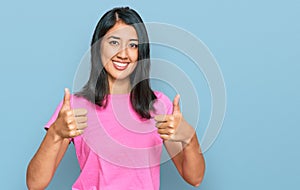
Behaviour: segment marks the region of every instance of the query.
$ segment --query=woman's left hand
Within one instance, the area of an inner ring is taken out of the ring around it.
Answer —
[[[155,116],[156,126],[158,129],[158,134],[159,132],[161,138],[166,141],[169,140],[169,141],[182,142],[186,144],[189,143],[190,139],[191,139],[195,132],[195,131],[185,120],[180,110],[179,102],[180,96],[176,95],[173,101],[173,111],[171,115],[157,115]]]

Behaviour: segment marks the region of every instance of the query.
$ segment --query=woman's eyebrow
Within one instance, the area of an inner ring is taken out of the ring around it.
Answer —
[[[111,38],[120,40],[120,37],[114,36],[110,36],[106,39],[111,39]]]
[[[106,39],[115,39],[120,40],[122,38],[115,36],[110,36]],[[129,39],[129,41],[138,41],[138,39]]]

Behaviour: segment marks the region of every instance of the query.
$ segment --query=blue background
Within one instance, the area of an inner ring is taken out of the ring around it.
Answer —
[[[146,22],[162,22],[176,25],[191,32],[207,45],[217,60],[222,71],[226,85],[227,95],[227,110],[222,130],[214,144],[205,154],[207,168],[203,183],[197,189],[208,190],[299,189],[300,173],[300,116],[299,112],[300,102],[300,50],[300,2],[296,0],[276,1],[243,0],[177,1],[119,1],[110,2],[106,1],[48,1],[44,2],[35,0],[17,1],[0,1],[0,12],[1,33],[0,38],[0,55],[1,72],[0,76],[1,96],[1,162],[0,183],[1,189],[26,189],[25,178],[27,164],[37,149],[45,133],[42,127],[48,119],[63,96],[64,87],[72,87],[73,78],[82,56],[88,48],[93,30],[98,20],[104,12],[115,6],[128,5],[137,10]],[[73,146],[70,146],[53,180],[48,189],[70,189],[79,172]],[[176,172],[171,162],[162,164],[161,179],[161,189],[196,189],[185,183]],[[210,108],[204,108],[203,115],[207,116]],[[172,54],[168,54],[164,58],[172,59]]]

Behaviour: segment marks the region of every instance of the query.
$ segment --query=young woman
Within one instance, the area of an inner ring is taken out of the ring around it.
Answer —
[[[164,145],[181,176],[189,183],[194,186],[200,185],[205,171],[205,162],[194,130],[185,120],[181,113],[179,105],[179,95],[176,96],[172,103],[162,92],[152,91],[149,84],[149,72],[150,66],[149,51],[149,42],[146,29],[140,16],[133,9],[127,8],[114,8],[103,15],[95,29],[91,45],[91,73],[88,81],[81,91],[73,95],[66,88],[64,98],[45,127],[47,132],[38,150],[28,165],[27,174],[27,187],[32,190],[46,188],[50,182],[70,142],[74,143],[81,171],[80,175],[74,184],[72,189],[81,189],[86,190],[105,189],[140,189],[159,190],[159,174],[161,150]]]

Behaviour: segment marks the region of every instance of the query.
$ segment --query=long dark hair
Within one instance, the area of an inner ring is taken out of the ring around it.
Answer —
[[[157,98],[152,90],[151,90],[149,82],[150,60],[150,51],[148,35],[144,24],[141,18],[136,11],[127,7],[122,8],[115,8],[105,13],[99,21],[96,27],[92,38],[91,47],[91,69],[88,82],[84,85],[81,91],[74,95],[83,97],[101,107],[105,107],[108,101],[107,96],[109,93],[109,87],[107,73],[101,62],[100,53],[100,47],[101,41],[105,34],[120,20],[125,23],[134,27],[138,36],[138,64],[130,77],[131,83],[133,87],[130,93],[130,101],[135,111],[143,118],[149,119],[151,116],[149,111],[153,110],[152,102]]]

